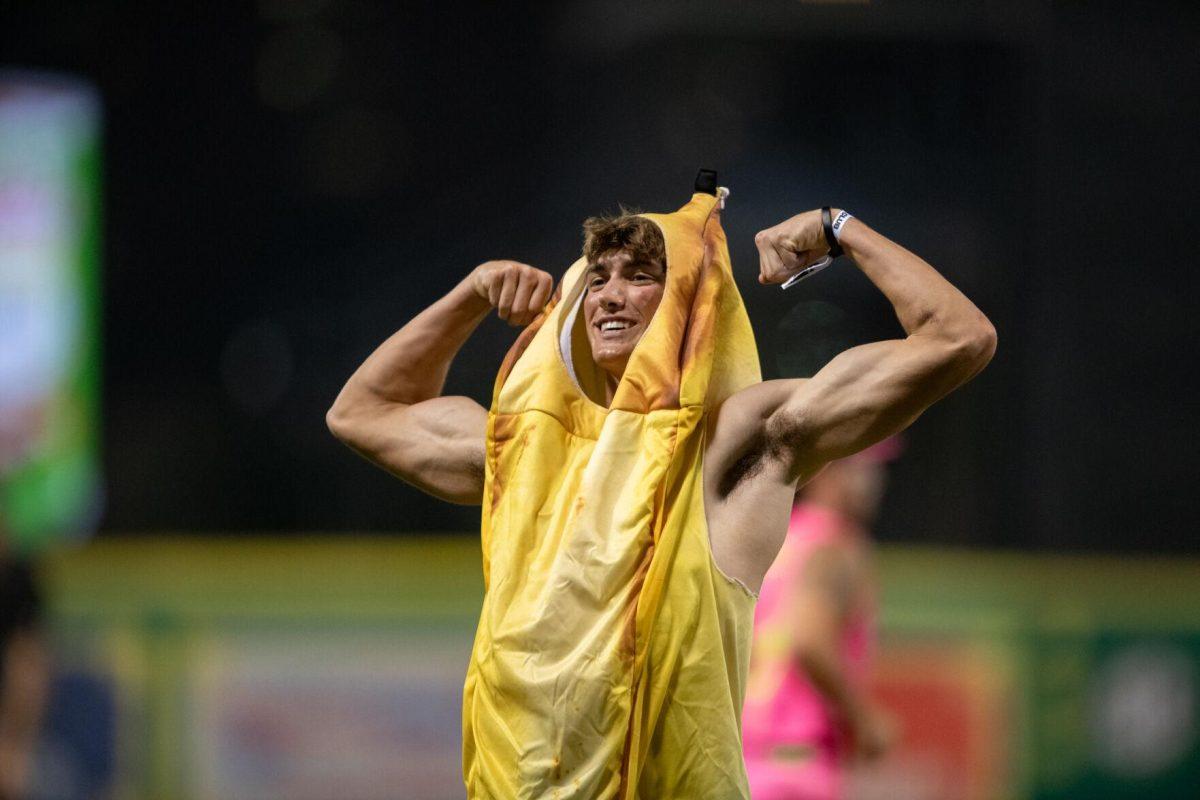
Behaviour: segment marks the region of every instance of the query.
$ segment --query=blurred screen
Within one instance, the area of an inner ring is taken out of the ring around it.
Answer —
[[[12,549],[26,553],[39,550],[53,540],[84,535],[93,528],[100,508],[100,472],[98,464],[98,207],[100,108],[97,93],[86,84],[50,74],[0,71],[0,536]]]

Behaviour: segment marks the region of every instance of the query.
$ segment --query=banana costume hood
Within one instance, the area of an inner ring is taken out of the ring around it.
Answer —
[[[726,240],[716,213],[715,174],[703,170],[691,201],[673,214],[645,214],[664,234],[667,262],[663,301],[636,347],[608,409],[591,400],[604,378],[591,360],[581,309],[587,263],[581,258],[565,274],[552,305],[522,333],[500,368],[489,415],[481,534],[486,592],[464,691],[464,779],[473,800],[749,798],[739,731],[755,597],[718,570],[712,559],[703,503],[702,468],[706,415],[732,394],[761,380],[753,334],[731,270]]]

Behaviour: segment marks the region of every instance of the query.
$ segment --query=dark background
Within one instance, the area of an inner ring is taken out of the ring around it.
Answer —
[[[808,374],[839,347],[901,333],[885,301],[846,261],[786,294],[756,284],[755,231],[826,202],[844,207],[933,262],[989,314],[1000,332],[999,354],[983,375],[925,415],[911,431],[882,520],[884,539],[1011,547],[1197,552],[1197,404],[1187,379],[1194,370],[1199,8],[1194,4],[991,2],[823,4],[760,2],[485,4],[296,0],[192,4],[50,2],[0,5],[0,65],[62,70],[94,81],[106,105],[104,332],[106,512],[102,532],[466,531],[478,525],[478,511],[429,500],[350,454],[325,431],[323,414],[347,376],[375,345],[485,259],[511,257],[560,273],[578,254],[582,218],[623,204],[665,212],[687,201],[696,167],[715,167],[734,192],[724,220],[768,377]],[[453,367],[449,389],[484,400],[513,332],[494,319],[482,328]]]

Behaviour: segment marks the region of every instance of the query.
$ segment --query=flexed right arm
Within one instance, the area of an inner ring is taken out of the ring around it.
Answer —
[[[532,321],[548,301],[554,284],[549,274],[526,265],[510,261],[490,261],[479,266],[452,290],[381,344],[350,377],[325,417],[332,433],[362,456],[431,495],[456,503],[478,504],[482,496],[487,412],[471,398],[441,395],[449,367],[456,354],[493,306],[511,325],[522,326]]]

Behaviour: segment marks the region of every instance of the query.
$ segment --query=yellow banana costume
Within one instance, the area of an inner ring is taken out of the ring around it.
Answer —
[[[718,570],[712,559],[703,503],[702,468],[706,415],[731,394],[761,380],[753,334],[731,271],[728,250],[712,195],[699,192],[675,214],[646,214],[663,231],[668,259],[663,300],[635,350],[608,409],[587,397],[602,377],[592,362],[580,311],[587,265],[582,258],[568,269],[552,305],[523,332],[500,368],[489,413],[482,533],[485,598],[466,682],[464,701],[464,778],[472,800],[749,798],[741,747],[740,722],[755,598]]]

